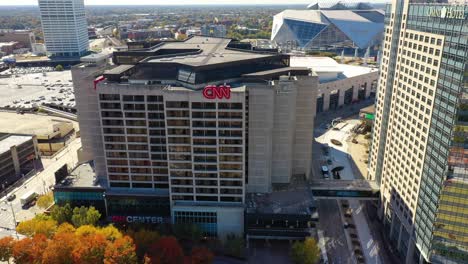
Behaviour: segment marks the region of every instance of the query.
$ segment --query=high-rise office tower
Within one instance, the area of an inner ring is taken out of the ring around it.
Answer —
[[[382,62],[376,106],[376,117],[374,128],[368,178],[380,183],[382,212],[385,229],[393,245],[403,257],[406,263],[466,263],[468,259],[468,137],[468,38],[468,6],[449,1],[442,3],[402,0],[394,0],[386,8],[385,31]]]
[[[41,20],[47,52],[52,56],[75,57],[81,56],[86,54],[89,48],[89,43],[87,25],[85,14],[84,1],[82,0],[39,0],[39,7],[41,16]]]

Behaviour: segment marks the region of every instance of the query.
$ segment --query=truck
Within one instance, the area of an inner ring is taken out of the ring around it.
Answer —
[[[38,194],[36,192],[32,191],[31,191],[21,196],[20,201],[21,205],[23,208],[25,207],[37,197],[38,197]]]

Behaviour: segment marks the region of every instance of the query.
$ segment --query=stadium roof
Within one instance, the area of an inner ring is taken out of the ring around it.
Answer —
[[[373,8],[371,4],[367,2],[365,2],[350,0],[333,1],[327,0],[318,0],[313,2],[307,6],[307,9],[312,10],[321,10],[325,9],[334,10],[344,10],[351,9],[364,10],[371,9]]]
[[[378,36],[383,33],[384,27],[384,15],[382,11],[373,9],[365,10],[335,10],[327,9],[325,10],[285,10],[275,16],[272,34],[272,40],[279,42],[283,39],[292,40],[297,39],[303,48],[305,47],[324,31],[327,26],[334,25],[343,34],[358,47],[362,49],[366,48],[375,41]]]

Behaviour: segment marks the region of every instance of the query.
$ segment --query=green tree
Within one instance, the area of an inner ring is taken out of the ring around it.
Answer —
[[[133,240],[136,246],[136,252],[139,259],[144,259],[144,255],[148,252],[149,247],[154,243],[159,240],[160,236],[158,232],[144,229],[137,230],[139,231],[129,230],[127,233]]]
[[[43,195],[39,197],[36,203],[38,207],[43,208],[48,208],[54,202],[53,195],[51,192],[49,194]]]
[[[73,214],[71,218],[72,223],[75,227],[79,227],[83,225],[95,225],[102,215],[92,206],[88,208],[83,206],[80,207],[75,207],[73,210]]]
[[[196,225],[190,224],[175,224],[174,227],[174,232],[175,236],[179,239],[182,239],[194,241],[199,241],[202,237],[202,232],[200,228]]]
[[[315,239],[308,237],[304,242],[300,242],[298,241],[294,243],[291,249],[291,256],[294,262],[294,263],[301,264],[315,264],[319,261],[320,257],[320,251],[316,242]]]
[[[53,220],[54,219],[59,224],[61,224],[67,222],[71,222],[71,220],[73,213],[71,206],[68,204],[63,205],[65,206],[54,206],[52,209],[50,214]]]
[[[63,66],[59,64],[59,66],[58,64],[55,68],[55,71],[63,71],[64,70]]]
[[[244,253],[245,247],[245,243],[243,239],[243,238],[235,236],[236,235],[228,235],[226,240],[224,244],[224,247],[227,253],[227,254],[238,257],[243,257],[245,252]]]

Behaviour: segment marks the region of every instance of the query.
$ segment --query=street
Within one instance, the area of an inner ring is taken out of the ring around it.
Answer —
[[[49,186],[53,186],[55,183],[55,172],[64,165],[67,164],[68,168],[73,168],[78,162],[77,150],[81,147],[81,138],[76,138],[69,143],[66,147],[50,160],[43,159],[44,170],[41,171],[27,179],[22,185],[12,191],[6,196],[0,199],[0,238],[7,236],[15,236],[15,222],[14,217],[16,217],[16,221],[19,222],[33,218],[35,214],[42,212],[43,211],[36,206],[31,207],[26,210],[21,208],[20,200],[21,196],[31,191],[33,191],[39,194],[43,194],[50,191]],[[6,197],[13,194],[17,196],[12,202],[7,202]],[[15,212],[13,217],[12,209]]]
[[[324,124],[315,131],[316,141],[314,145],[314,175],[316,175],[316,179],[322,179],[321,172],[321,166],[328,166],[330,170],[338,166],[345,167],[340,173],[340,178],[344,180],[350,180],[363,178],[355,167],[354,162],[349,153],[347,140],[352,134],[351,129],[360,122],[357,118],[344,121],[347,124],[342,124],[340,130],[335,130],[331,128],[327,130]],[[320,221],[319,227],[324,231],[325,240],[330,240],[335,242],[330,246],[326,247],[330,263],[347,263],[351,260],[346,238],[345,230],[341,218],[337,201],[335,200],[322,200],[319,205]],[[379,243],[372,237],[366,218],[363,212],[361,202],[356,200],[350,200],[349,205],[352,210],[352,217],[355,224],[363,253],[366,263],[383,263],[379,255],[380,251]],[[329,153],[326,157],[322,148],[325,144],[329,146]],[[343,144],[339,146],[330,142],[334,139],[339,141]]]

